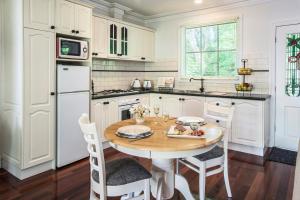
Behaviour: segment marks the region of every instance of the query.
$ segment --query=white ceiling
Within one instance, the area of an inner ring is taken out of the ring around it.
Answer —
[[[158,15],[165,15],[184,12],[195,10],[203,9],[212,7],[216,7],[231,4],[240,2],[249,1],[250,0],[203,0],[203,4],[196,4],[195,5],[194,0],[105,0],[111,3],[117,3],[125,6],[130,8],[135,12],[139,14],[143,15],[147,17]]]

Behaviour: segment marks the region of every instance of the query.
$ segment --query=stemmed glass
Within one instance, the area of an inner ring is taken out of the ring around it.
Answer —
[[[155,117],[156,115],[156,120],[155,124],[158,124],[158,115],[160,110],[159,106],[154,106],[153,110],[154,108]]]

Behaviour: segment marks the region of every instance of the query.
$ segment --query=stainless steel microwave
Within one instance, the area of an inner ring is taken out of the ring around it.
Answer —
[[[57,39],[57,58],[66,59],[72,59],[87,60],[89,57],[89,46],[88,41],[71,39],[67,38],[59,37]]]

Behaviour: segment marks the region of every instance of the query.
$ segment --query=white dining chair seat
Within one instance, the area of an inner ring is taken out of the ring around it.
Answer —
[[[123,159],[110,161],[105,164],[106,172],[106,185],[110,186],[114,186],[123,185],[142,180],[151,178],[151,174],[141,165],[134,160],[129,158],[125,158]],[[92,176],[94,180],[98,183],[99,183],[99,172],[95,170],[92,171]]]

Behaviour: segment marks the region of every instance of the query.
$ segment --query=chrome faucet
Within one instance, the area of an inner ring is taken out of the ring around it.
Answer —
[[[190,81],[191,82],[193,80],[197,80],[201,81],[200,93],[201,92],[202,94],[205,90],[204,85],[204,80],[206,80],[202,78],[198,79],[194,78],[190,78],[189,82]]]

